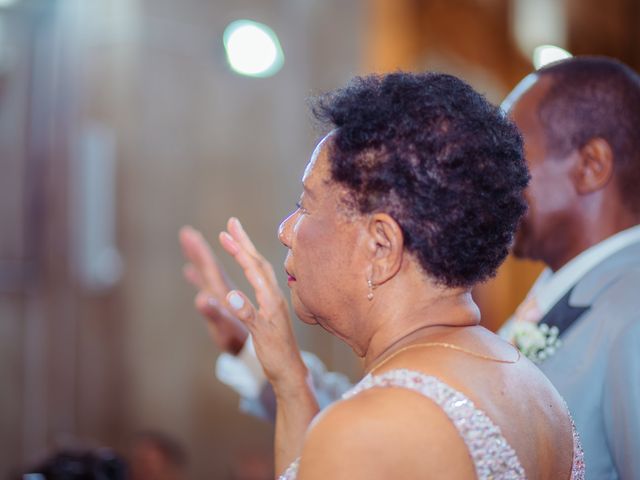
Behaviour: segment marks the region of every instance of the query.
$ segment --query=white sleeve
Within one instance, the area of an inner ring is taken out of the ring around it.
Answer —
[[[322,409],[341,398],[342,394],[352,387],[352,383],[346,375],[341,373],[327,371],[326,366],[318,357],[311,353],[303,351],[301,356],[311,375],[314,391],[320,408]]]
[[[242,397],[248,399],[257,399],[259,396],[267,380],[262,367],[256,355],[251,335],[249,336],[240,352],[236,355],[232,355],[227,353],[222,353],[218,358],[216,365],[216,375],[219,380],[235,391]]]
[[[224,353],[219,356],[216,365],[216,375],[218,379],[239,394],[241,398],[241,410],[261,418],[274,420],[275,416],[275,401],[274,396],[260,363],[257,358],[250,335],[242,349],[237,356]],[[337,400],[353,385],[346,375],[335,372],[328,372],[322,361],[316,356],[308,352],[302,351],[302,358],[310,373],[315,394],[321,409]]]

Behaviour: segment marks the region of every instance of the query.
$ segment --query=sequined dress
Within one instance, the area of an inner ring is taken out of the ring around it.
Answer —
[[[365,390],[376,387],[398,387],[412,390],[428,398],[442,408],[456,428],[466,444],[475,467],[477,478],[481,480],[513,480],[526,478],[524,470],[514,450],[503,436],[500,430],[483,411],[477,408],[469,398],[436,378],[420,372],[403,369],[396,369],[374,376],[370,374],[366,376],[356,385],[344,394],[342,398],[349,398]],[[583,454],[579,439],[572,421],[574,448],[573,464],[570,480],[584,480],[584,465]],[[299,459],[291,464],[279,480],[296,480]]]

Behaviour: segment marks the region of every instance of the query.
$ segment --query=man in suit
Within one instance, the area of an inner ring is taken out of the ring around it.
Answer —
[[[548,267],[535,284],[523,304],[502,331],[508,337],[520,322],[543,323],[558,329],[562,345],[539,365],[566,400],[584,445],[587,479],[640,479],[640,118],[640,76],[624,65],[608,58],[577,57],[542,69],[524,79],[502,104],[523,134],[532,179],[526,195],[530,208],[518,231],[514,249],[515,256],[543,261]],[[273,416],[272,398],[245,332],[223,305],[224,293],[230,289],[203,239],[193,230],[183,230],[181,241],[191,264],[185,274],[201,291],[195,302],[199,310],[209,319],[220,347],[230,351],[243,344],[230,355],[222,355],[218,362],[218,377],[241,393],[246,410],[265,417]],[[326,372],[316,358],[304,356],[322,405],[336,398],[349,386],[344,377]]]
[[[583,443],[588,479],[640,479],[640,306],[640,138],[640,76],[621,63],[605,58],[579,57],[549,66],[526,78],[502,104],[522,132],[525,142],[525,152],[532,178],[526,193],[529,209],[519,228],[513,250],[515,256],[543,261],[548,267],[537,280],[523,304],[502,331],[507,335],[521,322],[536,322],[557,327],[562,344],[555,353],[541,362],[540,367],[567,401]]]

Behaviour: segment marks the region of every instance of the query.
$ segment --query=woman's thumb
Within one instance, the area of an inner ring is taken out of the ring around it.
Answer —
[[[247,297],[241,292],[237,290],[232,290],[227,294],[226,299],[231,310],[240,320],[248,326],[255,319],[256,315],[255,309]]]

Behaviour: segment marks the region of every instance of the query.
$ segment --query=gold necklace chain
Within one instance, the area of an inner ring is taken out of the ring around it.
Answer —
[[[402,348],[373,366],[367,373],[372,373],[376,370],[401,353],[408,350],[418,348],[438,347],[451,349],[457,351],[482,359],[505,364],[514,364],[518,362],[521,356],[520,350],[514,346],[514,347],[517,352],[517,358],[514,360],[505,360],[478,353],[453,344],[442,342],[428,342],[424,343],[414,344]]]

